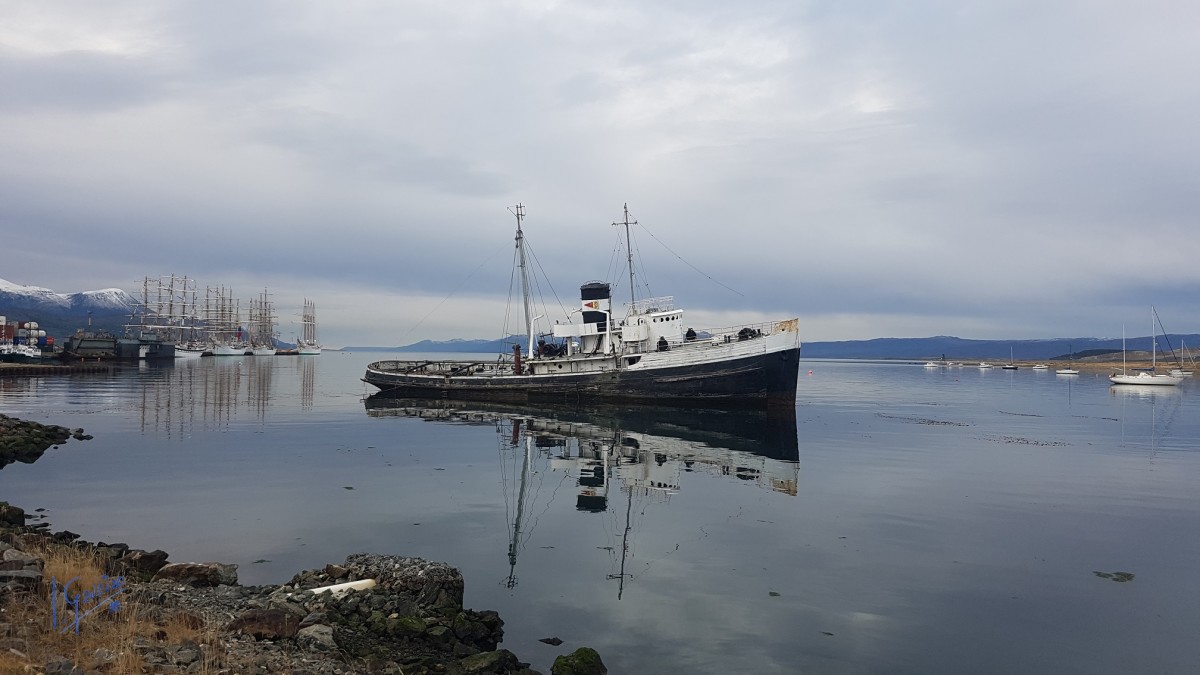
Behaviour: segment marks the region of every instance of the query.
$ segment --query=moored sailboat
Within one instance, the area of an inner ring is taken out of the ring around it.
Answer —
[[[1079,371],[1073,368],[1073,343],[1069,348],[1070,350],[1069,357],[1069,363],[1067,368],[1058,369],[1054,372],[1059,375],[1078,375]]]
[[[1002,365],[1002,369],[1007,370],[1014,370],[1018,369],[1018,367],[1014,360],[1012,347],[1010,345],[1010,360],[1008,364]]]
[[[1156,351],[1157,337],[1154,322],[1154,316],[1152,307],[1152,324],[1151,339],[1152,347],[1151,351],[1152,357],[1151,367],[1149,371],[1141,371],[1134,374],[1127,374],[1125,364],[1125,339],[1123,330],[1122,345],[1122,371],[1120,375],[1114,374],[1108,377],[1113,384],[1170,386],[1178,385],[1184,379],[1181,377],[1155,373],[1156,363]]]
[[[1185,362],[1189,364],[1194,368],[1195,367],[1194,360],[1187,351],[1182,338],[1180,346],[1182,356],[1180,360],[1179,367],[1172,369],[1168,374],[1179,377],[1191,377],[1194,371],[1185,369]]]
[[[302,336],[297,339],[296,351],[300,355],[320,355],[322,348],[317,339],[317,324],[315,316],[315,303],[305,298],[302,316]]]
[[[512,356],[495,361],[381,361],[370,364],[363,379],[386,395],[489,400],[575,402],[625,402],[707,406],[794,407],[800,347],[797,319],[697,331],[684,326],[682,310],[675,306],[673,297],[634,299],[632,247],[628,245],[630,220],[627,207],[624,221],[629,268],[631,296],[623,321],[614,317],[610,283],[590,282],[580,286],[580,322],[554,325],[550,334],[535,342],[523,228],[524,206],[519,204],[514,211],[517,220],[516,239],[528,350],[523,354],[520,345],[514,345]]]

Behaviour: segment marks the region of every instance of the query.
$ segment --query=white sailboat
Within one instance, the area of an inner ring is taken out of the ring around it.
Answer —
[[[1013,355],[1013,350],[1010,345],[1010,361],[1008,364],[1002,365],[1002,369],[1007,370],[1016,370],[1018,367],[1014,360]]]
[[[1059,375],[1078,375],[1079,371],[1073,368],[1073,344],[1070,346],[1069,363],[1068,368],[1058,369],[1054,372]]]
[[[1123,363],[1121,375],[1113,374],[1109,378],[1113,384],[1140,385],[1174,386],[1182,382],[1183,377],[1155,373],[1156,361],[1156,331],[1154,323],[1154,315],[1152,307],[1152,330],[1151,334],[1152,348],[1152,365],[1150,371],[1141,371],[1133,375],[1127,374],[1125,366],[1125,338],[1123,329],[1122,348]]]
[[[1186,362],[1191,364],[1194,369],[1194,361],[1187,351],[1182,338],[1181,339],[1181,348],[1182,358],[1180,363],[1180,367],[1172,369],[1169,373],[1171,376],[1182,377],[1189,377],[1193,375],[1193,370],[1184,370],[1183,365]]]
[[[317,325],[315,317],[315,303],[305,298],[302,319],[302,336],[297,339],[297,350],[300,355],[320,355],[322,348],[317,339]]]

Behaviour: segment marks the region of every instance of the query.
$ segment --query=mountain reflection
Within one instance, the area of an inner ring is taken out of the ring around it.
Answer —
[[[630,554],[631,515],[650,504],[667,502],[681,490],[683,473],[698,473],[727,477],[793,497],[797,494],[800,467],[795,412],[705,411],[656,407],[585,407],[521,406],[473,402],[403,399],[371,396],[364,401],[369,417],[410,417],[439,423],[495,426],[500,447],[509,451],[502,458],[510,534],[508,587],[516,586],[516,558],[528,537],[528,514],[534,511],[539,487],[549,474],[559,473],[576,484],[575,509],[580,513],[610,514],[617,539],[609,549],[615,559],[610,579],[619,579],[618,598],[624,589],[625,563]]]

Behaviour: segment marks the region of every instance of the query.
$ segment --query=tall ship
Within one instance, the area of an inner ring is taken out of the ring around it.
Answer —
[[[276,323],[273,304],[270,300],[268,292],[265,288],[258,299],[251,300],[249,315],[249,354],[258,356],[265,355],[275,355]]]
[[[370,363],[363,378],[383,395],[400,397],[568,403],[621,402],[711,407],[794,408],[800,351],[798,318],[729,327],[694,329],[685,324],[683,310],[675,305],[673,297],[634,298],[634,270],[627,205],[624,224],[631,297],[622,320],[615,317],[610,283],[595,280],[581,285],[578,322],[555,324],[549,334],[535,335],[523,228],[524,206],[515,206],[517,263],[520,272],[526,347],[514,344],[512,353],[493,361],[416,361],[392,360]]]
[[[297,340],[297,350],[300,355],[319,355],[323,349],[317,339],[317,323],[315,315],[315,303],[305,298],[302,315],[302,334]]]
[[[240,324],[240,313],[237,299],[233,297],[232,290],[222,286],[215,289],[210,287],[206,290],[204,322],[207,327],[211,354],[215,356],[242,356],[251,351],[251,347],[247,341]]]
[[[141,333],[151,333],[162,341],[174,344],[174,358],[190,358],[202,356],[210,349],[207,338],[207,331],[200,318],[197,303],[196,281],[186,276],[172,275],[155,278],[143,277],[140,303],[140,316],[134,326]]]

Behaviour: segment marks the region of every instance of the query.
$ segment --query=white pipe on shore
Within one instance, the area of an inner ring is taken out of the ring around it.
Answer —
[[[309,589],[313,594],[320,594],[328,591],[335,597],[340,597],[346,593],[353,590],[363,590],[375,587],[378,583],[373,579],[364,579],[362,580],[347,582]]]

